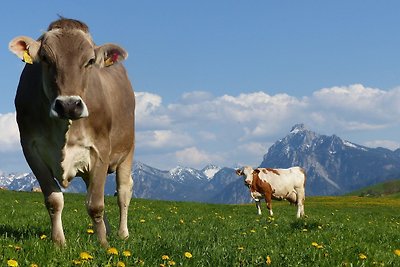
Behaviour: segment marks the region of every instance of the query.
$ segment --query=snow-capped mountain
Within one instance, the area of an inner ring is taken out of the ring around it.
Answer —
[[[342,139],[335,135],[329,136],[318,134],[309,130],[302,124],[299,124],[294,126],[288,135],[271,146],[260,165],[262,167],[279,167],[284,168],[292,166],[300,166],[304,168],[307,174],[306,191],[309,195],[332,195],[343,194],[365,186],[384,181],[390,178],[396,178],[400,177],[400,157],[398,152],[382,148],[370,148],[353,143]]]

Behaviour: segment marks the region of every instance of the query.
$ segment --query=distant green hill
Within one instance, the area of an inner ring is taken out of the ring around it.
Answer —
[[[392,180],[380,183],[367,187],[354,191],[347,195],[364,196],[371,196],[375,197],[384,196],[396,196],[400,197],[400,179],[394,179],[396,180]]]

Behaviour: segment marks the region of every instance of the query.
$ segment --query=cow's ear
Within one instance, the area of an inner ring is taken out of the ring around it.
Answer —
[[[120,62],[124,60],[128,57],[128,52],[127,54],[126,50],[119,46],[114,44],[106,44],[95,48],[96,58],[96,64],[97,64],[101,67],[108,67],[116,63]]]
[[[238,176],[239,176],[243,175],[243,171],[240,169],[238,169],[235,171]]]
[[[26,63],[31,64],[38,61],[38,53],[40,46],[40,41],[37,41],[29,37],[23,36],[19,36],[10,41],[9,46],[9,50],[15,54]]]

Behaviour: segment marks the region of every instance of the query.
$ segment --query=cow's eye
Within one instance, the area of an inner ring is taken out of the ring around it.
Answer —
[[[92,66],[95,62],[95,58],[92,58],[87,62],[86,67]]]

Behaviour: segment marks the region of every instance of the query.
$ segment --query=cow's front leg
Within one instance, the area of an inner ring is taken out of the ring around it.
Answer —
[[[94,227],[98,237],[100,244],[104,247],[108,247],[108,244],[106,234],[106,226],[104,220],[104,189],[107,171],[107,166],[103,164],[98,164],[89,175],[89,185],[87,195],[86,203],[87,211],[93,222]]]
[[[45,194],[45,204],[47,208],[51,220],[52,230],[52,241],[56,244],[60,246],[64,246],[65,244],[65,238],[63,230],[62,221],[62,212],[64,204],[63,192],[52,192],[49,194]]]
[[[52,240],[56,245],[60,246],[64,246],[66,241],[65,240],[62,223],[62,213],[64,205],[64,200],[63,195],[59,186],[55,180],[52,174],[45,163],[41,160],[40,156],[35,149],[31,149],[31,147],[23,142],[21,142],[26,159],[28,163],[36,177],[39,183],[44,196],[44,201],[50,217],[51,223],[51,236]]]
[[[256,199],[255,202],[257,210],[257,214],[260,215],[262,215],[261,207],[260,200],[258,199]]]
[[[267,206],[267,207],[269,211],[270,216],[273,216],[272,205],[272,196],[268,194],[265,195],[265,199]]]
[[[129,155],[125,161],[117,168],[116,178],[117,184],[118,204],[120,212],[120,221],[118,234],[121,239],[126,239],[129,237],[129,233],[127,225],[128,211],[129,204],[132,197],[133,184],[133,180],[131,174],[132,159],[132,155]]]

